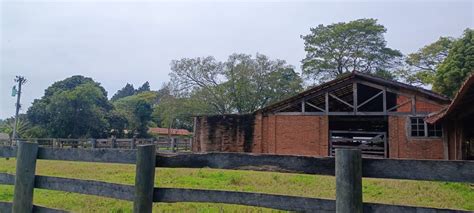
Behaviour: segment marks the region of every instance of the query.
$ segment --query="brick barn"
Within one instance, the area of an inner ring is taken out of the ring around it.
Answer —
[[[353,72],[336,79],[312,88],[294,96],[261,109],[251,114],[239,115],[232,114],[226,115],[195,116],[194,131],[193,152],[243,152],[298,155],[319,156],[333,156],[335,148],[344,147],[352,147],[361,149],[364,157],[395,158],[443,159],[447,151],[443,143],[443,132],[439,124],[429,124],[424,121],[428,114],[441,110],[449,104],[450,100],[446,97],[429,90],[357,72]]]

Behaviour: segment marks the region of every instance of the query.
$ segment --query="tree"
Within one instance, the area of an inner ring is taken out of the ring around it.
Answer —
[[[138,120],[138,124],[135,130],[136,130],[137,133],[139,137],[144,137],[148,136],[148,124],[151,120],[152,108],[151,104],[148,103],[144,100],[138,100],[133,111],[133,113],[137,119]]]
[[[412,84],[427,85],[432,85],[434,82],[436,73],[438,67],[448,55],[449,50],[451,47],[454,39],[449,37],[441,37],[435,42],[425,46],[414,53],[409,54],[406,59],[406,63],[411,67],[403,76],[407,82]]]
[[[203,97],[196,93],[200,90],[193,91],[192,94],[182,93],[179,91],[173,83],[167,83],[158,91],[160,98],[159,102],[154,108],[152,116],[153,120],[161,127],[166,128],[180,128],[185,129],[192,130],[193,125],[193,121],[192,116],[195,115],[212,113],[213,112],[210,108],[210,105],[203,101]]]
[[[125,131],[128,125],[127,114],[126,116],[125,112],[114,109],[107,115],[107,118],[112,135],[113,135],[119,138],[123,138],[125,135]]]
[[[28,110],[27,115],[28,119],[34,124],[47,131],[48,136],[53,137],[71,138],[92,137],[102,137],[106,135],[108,130],[108,123],[106,118],[107,114],[112,108],[107,99],[107,94],[104,88],[101,87],[99,83],[95,82],[90,78],[86,78],[82,76],[74,76],[61,81],[57,82],[46,89],[45,94],[41,99],[36,99]]]
[[[115,101],[121,98],[122,98],[134,95],[135,94],[135,90],[132,84],[127,83],[124,87],[116,92],[111,99],[111,101]]]
[[[32,127],[31,123],[28,121],[25,114],[20,114],[18,117],[17,131],[16,133],[18,138],[30,138],[31,136],[29,131]],[[0,132],[5,133],[12,137],[13,130],[14,124],[15,126],[15,121],[14,117],[12,117],[5,120],[5,121],[0,124]]]
[[[157,102],[157,93],[151,91],[149,92],[144,92],[131,96],[126,97],[119,99],[113,103],[115,109],[119,115],[124,115],[126,120],[127,125],[126,127],[132,135],[136,133],[138,137],[147,137],[148,124],[151,120],[152,109],[153,105]]]
[[[463,36],[452,44],[452,47],[449,51],[448,55],[444,61],[440,64],[438,70],[436,74],[435,79],[433,86],[434,90],[450,97],[453,97],[464,81],[470,74],[474,72],[474,29],[465,29]]]
[[[402,55],[400,51],[388,48],[383,34],[387,31],[383,25],[378,24],[376,19],[359,19],[354,21],[337,23],[325,26],[321,24],[314,28],[311,28],[311,33],[302,37],[305,43],[306,56],[302,61],[303,74],[309,79],[315,80],[320,82],[332,79],[346,72],[357,71],[369,73],[373,73],[377,70],[389,70],[399,65]]]
[[[150,91],[150,86],[148,81],[146,81],[143,85],[136,90],[136,93],[138,93]]]
[[[199,96],[201,101],[209,105],[213,112],[221,114],[232,113],[249,113],[281,99],[299,92],[302,88],[302,81],[299,75],[295,72],[293,67],[287,64],[282,60],[271,60],[267,57],[261,54],[257,54],[254,59],[251,55],[241,54],[232,54],[226,62],[220,62],[211,57],[190,59],[172,60],[171,75],[172,82],[176,82],[178,90],[186,92],[191,96]]]
[[[193,59],[185,58],[178,60],[173,60],[171,63],[171,68],[172,72],[170,73],[171,81],[176,83],[179,90],[185,93],[191,93],[195,90],[200,90],[200,92],[204,94],[202,100],[213,106],[216,113],[227,113],[231,111],[229,97],[225,94],[225,90],[222,84],[225,80],[223,74],[223,64],[215,60],[212,56],[202,58],[200,57]]]

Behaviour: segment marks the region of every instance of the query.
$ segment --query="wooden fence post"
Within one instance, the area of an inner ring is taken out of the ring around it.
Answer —
[[[171,150],[173,153],[177,151],[176,150],[175,147],[176,149],[175,145],[176,147],[176,142],[175,138],[171,138],[171,144],[170,142]]]
[[[94,148],[92,149],[97,148],[97,140],[94,138],[92,138],[91,141],[91,148]]]
[[[111,140],[112,145],[111,143],[112,147],[113,148],[117,148],[117,144],[116,139],[115,137],[112,137],[112,142]]]
[[[335,168],[336,178],[336,213],[363,213],[362,200],[362,166],[361,151],[358,149],[351,149],[338,148],[336,151],[336,164]]]
[[[131,149],[136,149],[136,139],[134,136],[131,141]]]
[[[18,145],[17,155],[15,183],[14,188],[14,194],[12,212],[17,213],[32,212],[33,208],[33,198],[34,186],[35,172],[36,162],[38,147],[38,143],[24,142],[19,142]]]
[[[155,145],[140,145],[137,150],[136,171],[135,186],[134,209],[134,213],[152,213],[153,195],[154,185],[155,167],[155,163],[156,159],[155,154]]]

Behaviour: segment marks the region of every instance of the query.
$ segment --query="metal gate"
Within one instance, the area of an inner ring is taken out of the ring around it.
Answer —
[[[336,148],[356,148],[361,149],[363,157],[382,158],[387,158],[388,156],[387,138],[386,137],[388,133],[384,132],[356,131],[349,131],[333,130],[329,131],[330,135],[329,142],[329,154],[334,157]]]

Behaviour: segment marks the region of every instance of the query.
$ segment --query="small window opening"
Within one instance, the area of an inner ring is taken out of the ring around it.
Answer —
[[[442,129],[440,125],[438,124],[428,124],[425,122],[423,117],[412,117],[411,119],[410,117],[411,136],[414,137],[442,137]]]

